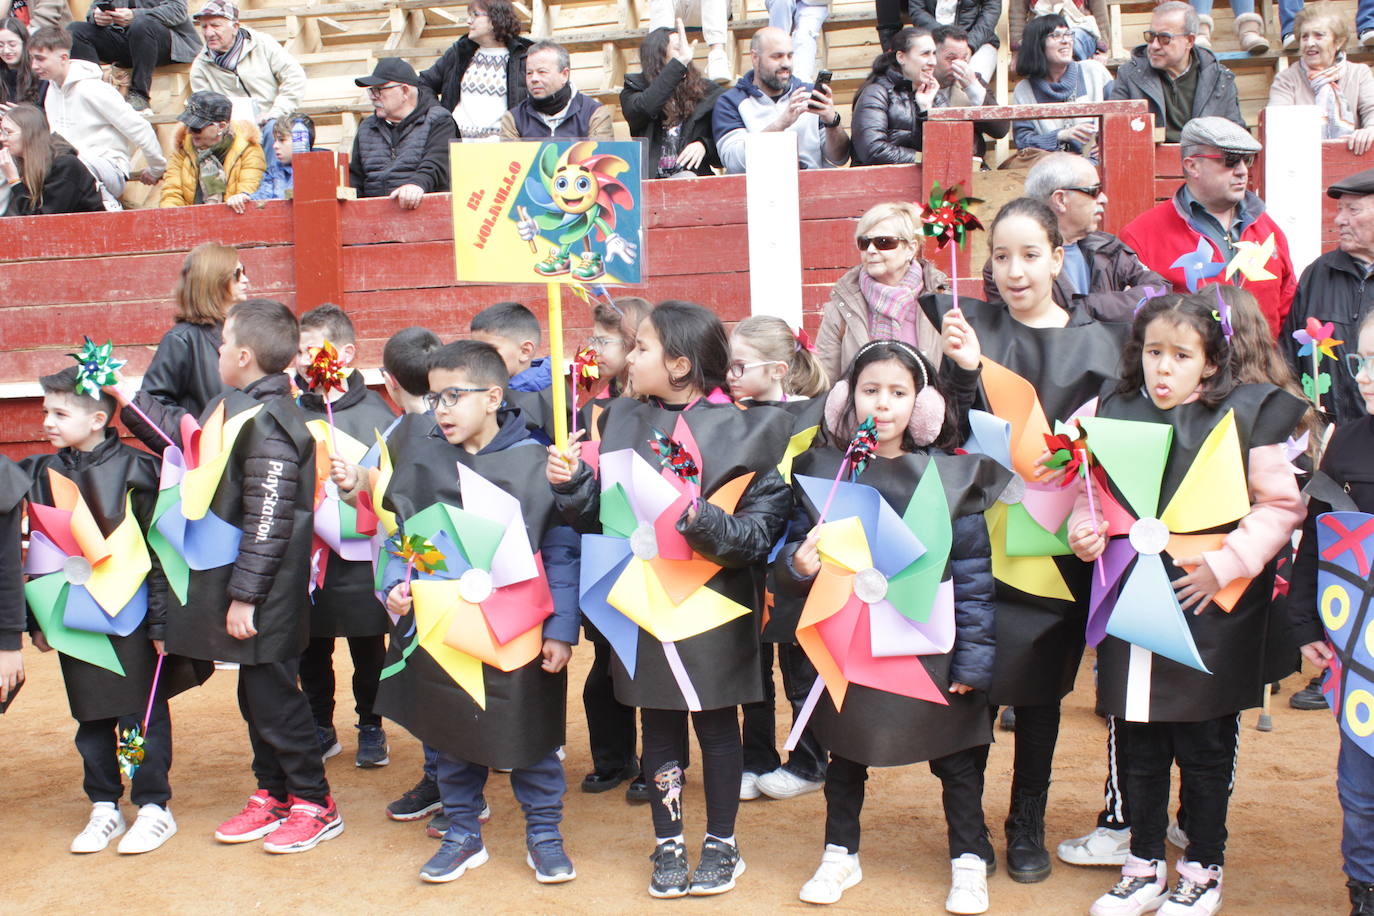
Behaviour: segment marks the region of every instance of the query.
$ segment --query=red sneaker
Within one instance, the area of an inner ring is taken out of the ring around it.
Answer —
[[[270,838],[264,841],[263,847],[267,852],[280,854],[293,853],[309,850],[322,841],[333,838],[343,831],[344,824],[331,797],[327,798],[327,806],[321,806],[293,796],[288,818]]]
[[[287,818],[290,812],[287,804],[276,799],[265,789],[260,789],[251,796],[242,811],[219,826],[215,834],[216,839],[225,843],[241,843],[258,839],[276,830]]]

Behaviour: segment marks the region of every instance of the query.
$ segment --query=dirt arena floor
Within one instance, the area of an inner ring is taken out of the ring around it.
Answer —
[[[494,773],[486,793],[495,815],[484,833],[492,860],[450,885],[422,885],[416,873],[438,844],[424,835],[423,822],[403,824],[387,820],[383,806],[417,781],[421,747],[398,727],[390,727],[391,766],[367,771],[354,768],[348,674],[340,671],[339,721],[344,750],[327,768],[347,829],[337,838],[305,854],[273,857],[255,843],[232,847],[215,842],[212,830],[253,791],[246,734],[234,700],[235,673],[219,671],[202,689],[175,700],[174,811],[180,830],[161,850],[144,856],[120,857],[113,850],[78,858],[66,849],[89,813],[56,658],[25,650],[30,680],[9,714],[1,717],[0,812],[0,913],[255,913],[615,913],[678,910],[752,913],[810,909],[796,894],[820,859],[824,805],[820,792],[789,801],[744,802],[737,829],[748,870],[734,891],[721,897],[656,902],[647,896],[651,834],[647,808],[627,804],[621,791],[585,796],[576,787],[590,764],[579,694],[574,690],[567,746],[569,783],[564,831],[579,877],[569,885],[539,886],[524,862],[522,819],[504,777]],[[1290,710],[1286,698],[1306,680],[1294,674],[1275,698],[1273,732],[1256,731],[1256,710],[1244,715],[1237,787],[1232,800],[1224,912],[1232,914],[1335,914],[1348,912],[1339,852],[1340,819],[1334,786],[1337,732],[1330,714]],[[924,765],[876,772],[870,781],[862,856],[865,880],[832,909],[840,912],[942,914],[949,873],[938,782]],[[1092,712],[1090,657],[1066,706],[1048,819],[1049,845],[1090,829],[1101,802],[1105,728]],[[1069,867],[1056,860],[1052,876],[1040,885],[1016,885],[1000,871],[990,881],[991,913],[1053,915],[1080,913],[1113,882],[1113,870]],[[1012,757],[1010,735],[1000,735],[992,751],[985,803],[1000,862]],[[700,779],[688,781],[686,805],[693,859],[704,824]],[[590,655],[575,652],[571,682],[579,686]],[[335,662],[346,669],[348,652],[341,648]]]

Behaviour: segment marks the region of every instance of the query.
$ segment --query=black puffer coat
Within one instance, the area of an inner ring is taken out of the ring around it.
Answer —
[[[971,51],[976,51],[986,43],[998,48],[1000,44],[996,31],[1001,11],[1001,0],[959,0],[954,24],[968,33],[968,43]],[[940,25],[935,16],[939,0],[909,0],[909,12],[912,24],[931,31]]]
[[[668,61],[652,83],[642,73],[628,74],[620,96],[621,108],[633,137],[643,139],[642,174],[648,179],[656,176],[667,130],[664,123],[663,111],[666,104],[688,73],[687,69],[679,60]],[[698,175],[711,175],[713,167],[721,166],[714,139],[712,116],[716,100],[725,91],[724,87],[709,83],[707,92],[683,123],[680,133],[679,151],[693,142],[700,141],[707,150],[702,162],[694,171]]]
[[[894,66],[863,87],[856,97],[853,107],[854,165],[904,164],[915,162],[915,153],[922,149],[922,133],[926,115],[917,104],[913,84]]]
[[[420,85],[428,88],[436,95],[440,104],[451,112],[455,111],[461,97],[461,80],[480,46],[465,35],[453,43],[436,63],[419,74]],[[529,95],[525,80],[525,63],[527,51],[533,42],[529,39],[517,36],[508,45],[506,108],[510,110]]]
[[[1374,285],[1365,274],[1363,267],[1345,251],[1337,250],[1323,254],[1308,265],[1301,275],[1292,304],[1278,339],[1278,346],[1299,378],[1312,373],[1311,357],[1297,355],[1301,345],[1292,336],[1293,331],[1304,328],[1309,316],[1334,325],[1333,337],[1343,342],[1334,347],[1335,360],[1319,364],[1319,371],[1331,377],[1331,387],[1322,400],[1326,413],[1339,426],[1363,419],[1367,412],[1356,382],[1345,367],[1345,355],[1357,351],[1359,325],[1374,303]]]
[[[0,651],[13,651],[21,648],[23,632],[26,628],[26,611],[21,553],[22,501],[30,480],[15,462],[0,455]]]
[[[163,405],[178,407],[193,416],[199,416],[209,402],[224,391],[218,368],[218,352],[222,341],[220,324],[209,325],[178,321],[163,337],[144,376],[141,391]]]

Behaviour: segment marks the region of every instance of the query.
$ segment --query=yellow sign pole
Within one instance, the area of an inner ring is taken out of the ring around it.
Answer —
[[[547,286],[548,310],[548,323],[550,338],[550,357],[552,369],[552,394],[554,433],[555,444],[560,451],[566,451],[568,444],[568,386],[564,375],[563,334],[561,284],[551,281]]]

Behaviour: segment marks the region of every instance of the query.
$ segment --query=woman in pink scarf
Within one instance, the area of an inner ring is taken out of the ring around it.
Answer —
[[[1351,32],[1342,10],[1332,2],[1323,1],[1305,5],[1294,21],[1294,33],[1298,36],[1300,51],[1299,62],[1278,75],[1271,84],[1269,104],[1316,105],[1323,113],[1322,139],[1346,139],[1348,148],[1357,155],[1364,155],[1374,144],[1374,75],[1368,66],[1346,60],[1345,49]]]
[[[920,210],[908,201],[876,204],[861,217],[854,233],[861,263],[844,274],[832,287],[831,297],[824,309],[814,352],[831,379],[844,377],[858,349],[871,339],[898,339],[910,344],[937,366],[941,355],[940,332],[923,313],[917,300],[923,294],[948,291],[948,277],[919,255],[922,245]]]

